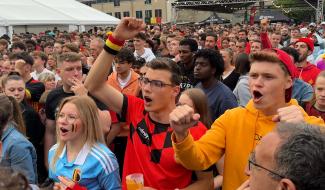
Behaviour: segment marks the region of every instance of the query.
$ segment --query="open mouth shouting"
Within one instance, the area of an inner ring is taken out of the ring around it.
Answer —
[[[61,134],[65,135],[66,133],[70,131],[70,130],[63,127],[60,127],[60,130]]]
[[[259,103],[257,102],[261,101],[262,97],[263,99],[263,95],[260,91],[256,90],[253,90],[252,96],[253,94],[253,99],[254,103]]]
[[[152,102],[152,99],[148,96],[143,96],[144,101],[146,105]]]
[[[69,132],[75,132],[75,126],[73,123],[71,126],[67,127],[60,127],[59,130],[60,128],[61,135],[65,135]]]

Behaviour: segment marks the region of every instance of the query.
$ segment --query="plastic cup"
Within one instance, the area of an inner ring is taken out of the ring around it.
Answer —
[[[144,187],[144,181],[143,174],[141,173],[133,173],[135,174],[131,174],[127,176],[126,175],[126,180],[127,190],[138,190]]]

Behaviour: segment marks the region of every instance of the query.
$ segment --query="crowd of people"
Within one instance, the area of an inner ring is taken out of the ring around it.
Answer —
[[[88,32],[64,32],[56,29],[38,34],[14,34],[11,39],[5,35],[0,38],[0,153],[0,189],[46,189],[67,190],[128,189],[127,176],[140,173],[144,182],[142,190],[209,189],[240,190],[277,189],[300,190],[325,190],[325,103],[325,34],[325,22],[296,25],[289,25],[285,23],[271,23],[266,19],[252,26],[243,24],[198,26],[146,26],[141,19],[123,18],[116,28],[106,31],[98,29]]]

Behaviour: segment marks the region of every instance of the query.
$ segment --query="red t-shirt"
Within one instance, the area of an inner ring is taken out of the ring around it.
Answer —
[[[299,78],[303,80],[313,86],[314,86],[316,79],[318,75],[321,71],[314,65],[308,62],[306,66],[302,68],[303,67],[299,67],[297,68],[299,73]]]
[[[321,117],[325,122],[325,112],[320,111],[315,108],[314,105],[310,104],[312,103],[307,103],[305,107],[305,109],[306,113],[310,116]]]
[[[130,127],[130,132],[127,145],[124,162],[122,184],[122,189],[126,190],[125,177],[130,174],[135,173],[142,173],[144,176],[144,185],[160,190],[173,190],[176,188],[184,188],[191,184],[192,171],[186,169],[175,161],[174,152],[171,140],[172,128],[167,124],[158,123],[149,118],[149,114],[144,111],[144,103],[142,99],[132,96],[128,96],[124,95],[123,106],[121,114],[120,121],[126,121]],[[199,139],[206,131],[207,129],[201,122],[196,126],[191,128],[190,131],[195,140]]]

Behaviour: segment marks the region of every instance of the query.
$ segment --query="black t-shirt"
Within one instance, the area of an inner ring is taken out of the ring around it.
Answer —
[[[198,82],[194,77],[194,65],[195,67],[194,63],[190,69],[189,69],[182,63],[180,62],[176,63],[180,66],[181,74],[181,79],[182,81],[180,85],[181,89],[181,91],[183,91],[187,89],[193,88]]]
[[[48,96],[46,100],[45,107],[46,115],[47,119],[54,120],[55,120],[55,115],[57,111],[62,100],[63,99],[67,97],[73,96],[76,94],[72,93],[65,93],[62,86],[51,91]],[[91,96],[90,96],[95,102],[97,106],[100,110],[108,110],[107,106],[93,97]]]
[[[221,76],[221,82],[223,83],[231,89],[232,92],[234,90],[239,79],[239,77],[240,75],[236,72],[233,70],[229,76],[228,76],[224,79],[223,80]]]

